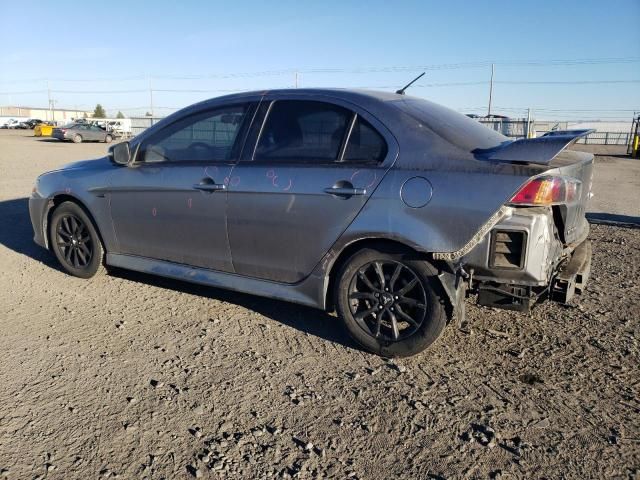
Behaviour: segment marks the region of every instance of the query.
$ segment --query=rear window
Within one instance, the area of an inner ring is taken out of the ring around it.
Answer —
[[[464,115],[437,104],[421,99],[409,97],[401,100],[396,100],[391,103],[415,119],[424,124],[435,133],[451,143],[469,151],[493,148],[505,142],[508,138],[499,133]]]

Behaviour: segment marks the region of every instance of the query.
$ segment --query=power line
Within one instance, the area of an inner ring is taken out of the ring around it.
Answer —
[[[580,85],[603,84],[619,84],[640,83],[640,80],[630,79],[632,80],[595,80],[573,81],[496,81],[493,83],[500,84],[525,85]]]
[[[108,94],[131,93],[141,93],[149,91],[146,89],[122,90],[101,90],[97,91],[77,90],[56,90],[52,89],[51,92],[54,93],[77,94]]]
[[[571,86],[578,85],[619,84],[635,84],[640,83],[640,79],[610,79],[606,80],[586,80],[564,81],[529,81],[523,80],[507,81],[494,81],[493,84],[512,85],[567,85]],[[150,89],[110,90],[59,90],[51,89],[51,93],[74,94],[108,94],[141,93],[148,92]],[[243,91],[242,89],[152,89],[153,92],[172,93],[231,93]],[[412,87],[423,88],[432,88],[462,86],[486,85],[490,83],[489,81],[470,81],[468,82],[452,82],[421,84],[416,84]],[[390,89],[397,88],[399,85],[370,85],[368,86],[354,86],[345,88],[368,89]],[[13,95],[45,93],[49,90],[32,90],[30,91],[10,91],[0,92],[3,95]],[[274,87],[266,90],[269,90],[289,87]]]
[[[251,72],[236,72],[184,75],[157,74],[151,76],[155,79],[190,80],[213,78],[248,78],[268,76],[290,75],[296,72],[303,73],[331,74],[338,73],[400,73],[416,71],[424,71],[466,69],[489,67],[493,64],[503,67],[518,67],[529,66],[534,67],[557,66],[568,66],[640,63],[640,57],[604,57],[600,58],[564,59],[536,60],[500,61],[492,60],[456,63],[393,66],[336,67],[299,69],[301,68],[289,68]],[[149,75],[141,74],[127,77],[65,78],[55,77],[49,78],[53,82],[106,82],[136,80],[145,80]],[[21,83],[44,82],[48,79],[41,77],[40,78],[24,79],[0,80],[0,83]]]

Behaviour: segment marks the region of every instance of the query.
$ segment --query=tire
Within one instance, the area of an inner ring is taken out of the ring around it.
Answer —
[[[74,134],[73,141],[75,143],[81,143],[83,140],[81,136],[77,134],[75,136]]]
[[[80,206],[72,202],[63,202],[53,211],[49,225],[49,236],[51,248],[59,262],[65,271],[74,276],[87,279],[106,271],[103,265],[104,251],[99,235],[90,218]]]
[[[384,251],[366,248],[356,253],[347,260],[338,273],[335,295],[337,311],[349,335],[366,350],[385,357],[401,357],[414,355],[424,350],[438,338],[446,325],[447,319],[442,288],[436,276],[437,272],[428,262],[409,258],[406,253],[398,251]],[[384,284],[380,279],[381,272]]]
[[[114,138],[110,135],[106,135],[105,138],[105,143],[111,143],[113,139]]]

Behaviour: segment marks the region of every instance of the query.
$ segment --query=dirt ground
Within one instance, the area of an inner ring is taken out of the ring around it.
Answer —
[[[597,157],[594,202],[590,208],[594,254],[592,282],[576,307],[543,304],[528,315],[478,308],[468,301],[469,329],[463,332],[451,325],[429,351],[410,359],[390,361],[360,351],[342,332],[335,317],[319,311],[275,301],[121,271],[86,282],[60,272],[51,254],[33,244],[26,202],[37,174],[70,161],[99,156],[107,150],[104,144],[66,144],[30,137],[30,132],[0,132],[0,396],[0,478],[18,479],[133,478],[352,478],[356,479],[481,478],[640,478],[640,279],[640,229],[630,223],[640,222],[640,161],[623,158],[621,148]]]

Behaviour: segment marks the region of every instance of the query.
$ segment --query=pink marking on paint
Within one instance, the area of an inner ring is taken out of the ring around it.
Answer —
[[[369,188],[374,185],[377,179],[377,174],[378,173],[374,172],[374,176],[372,181],[367,186],[367,188]]]
[[[67,187],[65,190],[65,191],[67,194],[71,193],[71,188]]]
[[[275,177],[276,177],[275,172],[273,169],[271,169],[266,172],[266,177],[272,179]]]
[[[229,181],[230,181],[229,177],[225,177],[224,180],[224,185],[229,185]]]
[[[153,217],[156,217],[157,213],[157,209],[155,207],[151,210],[153,211],[151,212]]]
[[[356,176],[360,173],[360,170],[356,170],[352,175],[350,178],[351,181],[353,181]]]
[[[188,198],[187,202],[188,206],[188,208],[192,208],[192,198]]]
[[[291,189],[292,185],[292,181],[293,180],[289,179],[289,183],[287,187],[282,189],[284,190],[282,191],[289,191]]]
[[[240,178],[239,176],[235,176],[231,178],[230,183],[231,186],[237,186],[240,182]]]
[[[274,187],[278,187],[278,183],[277,185],[276,181],[278,177],[277,176],[273,176],[272,179],[272,183]]]

